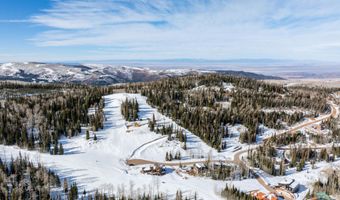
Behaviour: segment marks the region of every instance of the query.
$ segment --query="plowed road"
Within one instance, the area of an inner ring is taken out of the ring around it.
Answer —
[[[140,159],[128,159],[127,162],[128,165],[135,165],[156,164],[160,164],[169,166],[190,165],[197,163],[205,163],[208,161],[206,160],[191,161],[173,162],[160,162],[148,160]],[[277,133],[276,135],[279,135],[293,133],[303,128],[322,121],[338,115],[337,110],[333,103],[330,103],[331,109],[331,113],[329,114],[304,123],[298,125],[288,130]],[[234,154],[234,159],[232,160],[211,160],[211,162],[217,162],[232,163],[238,165],[242,165],[248,168],[248,170],[252,168],[246,165],[248,164],[242,160],[241,156],[249,150],[247,149],[241,149]],[[270,192],[275,193],[277,193],[276,192],[273,188],[266,184],[266,183],[261,176],[260,176],[255,173],[256,180],[266,189]],[[254,145],[252,149],[257,147],[259,145]],[[270,139],[270,137],[263,140],[265,141],[269,139]],[[292,199],[287,197],[286,199]]]
[[[204,163],[207,161],[205,160],[191,161],[171,162],[159,162],[150,160],[140,159],[128,159],[127,162],[128,165],[135,165],[156,164],[161,164],[171,166],[188,165],[196,163]],[[333,116],[333,117],[337,116],[337,110],[333,104],[330,104],[332,109],[330,114],[323,116],[307,122],[298,125],[288,130],[277,133],[276,135],[280,135],[288,133],[293,133],[307,126],[309,126],[318,122],[328,119]],[[241,161],[241,155],[246,152],[248,151],[248,149],[244,150],[240,149],[242,150],[237,151],[235,155],[234,156],[234,160],[224,160],[221,162],[239,164],[244,161]],[[219,162],[222,160],[210,160],[213,162]],[[270,137],[263,140],[265,141],[269,139],[270,139]],[[257,145],[251,148],[255,148],[259,145]]]

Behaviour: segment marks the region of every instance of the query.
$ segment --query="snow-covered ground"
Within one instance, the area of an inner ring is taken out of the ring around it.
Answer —
[[[245,180],[229,181],[228,180],[227,184],[229,187],[233,187],[233,186],[237,188],[241,191],[245,192],[260,191],[264,193],[268,193],[268,192],[259,182],[254,179],[243,179]]]
[[[277,132],[275,129],[272,129],[267,127],[262,124],[260,126],[259,124],[260,134],[256,136],[256,138],[257,142],[261,142],[264,139],[274,136]]]
[[[197,177],[176,173],[174,168],[167,167],[167,174],[163,176],[153,176],[140,173],[142,166],[128,166],[125,162],[129,158],[143,159],[161,162],[165,160],[165,152],[181,152],[182,160],[192,160],[205,159],[209,155],[213,159],[227,159],[232,160],[237,150],[249,148],[244,144],[240,144],[238,137],[246,129],[243,125],[227,126],[231,137],[223,139],[228,143],[227,149],[219,152],[209,146],[191,132],[179,126],[169,118],[163,115],[146,103],[146,98],[138,94],[119,93],[105,96],[105,105],[104,112],[106,119],[103,130],[96,132],[97,141],[92,140],[93,132],[90,140],[85,140],[84,127],[81,135],[71,138],[63,138],[59,141],[63,144],[65,155],[52,155],[35,151],[27,151],[14,146],[8,146],[0,145],[0,156],[7,159],[18,156],[18,154],[27,155],[35,162],[41,162],[47,167],[57,172],[61,178],[66,178],[70,181],[76,181],[82,190],[93,191],[98,188],[104,192],[120,194],[123,190],[127,194],[131,194],[130,190],[149,193],[155,193],[159,191],[169,194],[169,199],[173,199],[176,191],[180,189],[186,195],[193,195],[196,191],[200,199],[222,199],[220,192],[228,183],[246,192],[257,190],[267,192],[265,188],[255,179],[248,179],[236,181],[216,181],[209,178]],[[168,141],[167,137],[150,131],[148,127],[148,121],[154,114],[158,124],[174,125],[172,127],[183,129],[187,137],[187,150],[183,149],[181,143],[175,140]],[[138,125],[132,122],[126,122],[121,115],[120,104],[127,98],[137,98],[140,108]],[[306,186],[316,180],[323,167],[332,164],[326,163],[316,164],[317,169],[291,173],[287,172],[287,176],[295,179]],[[261,125],[263,134],[258,137],[259,141],[272,135],[276,131]],[[267,183],[273,185],[282,179],[282,177],[274,177],[260,174]],[[307,189],[306,187],[298,193],[299,197],[304,196]],[[93,114],[96,110],[90,109],[88,114]],[[335,164],[339,164],[338,160]]]
[[[209,90],[209,89],[214,91],[218,91],[222,88],[217,86],[212,86],[208,87],[205,85],[199,85],[201,86],[194,87],[194,88],[190,90],[192,91],[196,91]],[[235,86],[231,83],[227,83],[223,82],[222,87],[225,91],[229,91],[230,92],[235,89]]]
[[[289,115],[293,115],[293,114],[301,112],[305,115],[312,115],[312,111],[310,110],[300,108],[296,107],[292,107],[294,108],[265,108],[261,109],[262,111],[266,113],[277,112],[283,112]]]
[[[200,152],[204,155],[210,152],[217,153],[204,143],[196,136],[187,132],[188,141],[187,145],[189,150],[185,151],[180,148],[180,144],[173,141],[168,143],[161,135],[150,132],[145,119],[140,121],[141,127],[137,127],[127,128],[127,123],[123,118],[120,111],[121,102],[128,96],[130,98],[137,98],[140,105],[140,118],[144,119],[151,118],[154,112],[157,120],[162,120],[166,123],[173,123],[170,119],[165,117],[146,104],[146,99],[138,94],[112,94],[105,97],[105,105],[104,112],[107,118],[104,129],[96,132],[98,140],[96,141],[92,140],[92,133],[90,140],[86,140],[84,132],[80,135],[71,139],[65,138],[60,140],[65,150],[65,155],[52,155],[35,151],[29,151],[21,149],[16,146],[8,146],[0,145],[0,154],[2,158],[10,159],[11,156],[16,157],[20,154],[29,156],[33,162],[42,162],[45,166],[54,170],[59,174],[61,178],[66,178],[70,181],[76,181],[82,190],[83,187],[88,191],[92,191],[98,188],[107,192],[120,192],[124,189],[128,195],[132,185],[134,191],[147,192],[157,192],[158,190],[171,195],[175,195],[176,191],[180,189],[187,195],[193,195],[196,191],[199,197],[205,199],[221,199],[219,194],[221,189],[225,187],[226,182],[220,181],[215,181],[208,178],[186,176],[184,177],[177,174],[172,169],[168,169],[168,173],[164,176],[157,177],[146,175],[140,173],[141,167],[130,167],[125,164],[125,160],[129,158],[134,150],[137,150],[134,155],[135,157],[155,160],[165,160],[165,151],[180,149],[183,156],[188,156]],[[149,144],[142,146],[151,141],[156,141]]]
[[[141,158],[149,160],[158,161],[165,161],[165,154],[170,151],[174,153],[178,151],[181,152],[182,159],[185,160],[191,159],[192,160],[206,158],[211,155],[213,159],[233,159],[233,156],[236,149],[247,146],[245,144],[241,144],[238,139],[239,134],[246,129],[243,125],[228,126],[228,130],[231,135],[230,137],[223,139],[228,143],[227,149],[217,153],[216,149],[210,147],[198,137],[194,134],[189,131],[178,125],[170,118],[165,116],[158,112],[156,108],[152,108],[151,106],[146,103],[146,98],[138,94],[124,94],[129,96],[129,98],[135,98],[139,101],[140,111],[139,116],[142,120],[138,122],[142,127],[135,127],[133,126],[129,127],[129,132],[135,135],[146,134],[156,135],[158,139],[149,143],[150,139],[146,144],[142,142],[142,144],[145,144],[134,153],[133,158]],[[161,135],[158,135],[150,131],[147,125],[148,121],[147,119],[151,119],[154,113],[155,117],[158,124],[172,125],[176,129],[182,129],[187,138],[187,150],[184,150],[181,143],[177,141],[168,141],[167,138]]]
[[[152,69],[144,67],[135,67],[122,65],[98,64],[86,64],[74,65],[51,63],[20,62],[19,62],[8,63],[0,64],[0,75],[2,78],[6,77],[10,80],[15,79],[20,80],[31,81],[54,82],[81,82],[102,81],[108,84],[119,82],[127,82],[144,80],[151,80],[166,77],[172,77],[186,75],[193,73],[211,73],[211,72],[195,69]]]
[[[298,199],[304,199],[305,195],[308,193],[309,189],[313,183],[324,178],[325,178],[324,170],[328,168],[334,168],[334,167],[338,169],[340,168],[340,160],[338,160],[332,163],[322,162],[320,162],[315,164],[315,168],[313,169],[311,165],[309,164],[305,166],[304,170],[300,172],[296,172],[295,168],[288,169],[285,176],[268,177],[267,176],[266,181],[272,185],[278,185],[278,183],[285,179],[294,179],[298,184],[299,182],[300,186],[299,190],[295,195],[297,200]],[[292,169],[292,172],[288,171]]]

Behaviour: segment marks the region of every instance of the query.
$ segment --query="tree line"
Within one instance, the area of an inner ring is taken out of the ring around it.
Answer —
[[[50,193],[52,188],[60,187],[60,180],[57,174],[52,171],[48,170],[41,165],[36,166],[26,157],[22,157],[21,155],[15,159],[12,158],[8,163],[0,159],[0,199],[9,199],[13,200],[26,199],[51,199]]]
[[[324,192],[330,195],[340,195],[340,175],[338,170],[333,169],[328,175],[326,179],[327,180],[319,180],[313,184],[313,187],[312,194],[315,194],[319,192]]]
[[[11,145],[17,145],[20,147],[31,149],[38,149],[43,152],[48,152],[52,149],[61,149],[58,140],[61,136],[70,137],[78,135],[81,131],[81,126],[92,126],[94,130],[102,128],[104,119],[102,110],[104,106],[102,96],[113,90],[106,88],[78,86],[73,87],[69,86],[65,91],[53,93],[43,93],[32,96],[22,96],[7,99],[0,104],[0,144]],[[98,111],[92,116],[88,115],[89,108],[94,108]],[[51,88],[46,86],[49,90]]]
[[[231,199],[246,200],[256,200],[256,198],[252,196],[251,195],[241,191],[234,187],[230,187],[227,185],[223,191],[222,190],[221,195],[227,199]]]
[[[79,199],[96,200],[120,200],[125,199],[148,200],[163,200],[168,199],[167,194],[159,192],[149,193],[150,192],[130,191],[134,193],[129,194],[126,192],[122,192],[119,194],[108,194],[100,192],[97,189],[94,193],[90,193],[85,190],[80,191],[77,182],[69,183],[65,178],[62,185],[58,175],[54,172],[46,168],[41,164],[38,163],[37,165],[30,161],[28,157],[24,157],[20,154],[16,159],[12,158],[8,161],[0,159],[0,199],[8,199],[12,200],[31,199],[58,200],[62,199],[75,200]],[[183,200],[189,198],[185,195],[182,195],[182,192],[178,191],[177,194],[177,200]],[[53,190],[53,195],[50,194]]]
[[[248,130],[242,137],[242,141],[250,143],[255,142],[259,124],[263,124],[270,128],[283,128],[285,124],[290,125],[300,121],[305,115],[301,112],[296,112],[292,114],[280,111],[264,112],[263,108],[288,108],[299,107],[307,109],[312,109],[314,114],[327,111],[329,108],[326,103],[327,92],[317,93],[309,90],[295,89],[290,89],[280,85],[271,84],[251,79],[212,74],[208,75],[197,75],[165,79],[151,82],[130,84],[126,86],[126,92],[138,92],[147,97],[147,102],[156,108],[162,113],[170,117],[180,125],[194,133],[211,146],[219,150],[223,150],[227,145],[223,145],[223,138],[228,136],[227,125],[234,125],[239,123],[246,126]],[[224,89],[224,83],[231,83],[236,89],[229,91]],[[223,107],[220,102],[230,102],[231,106],[227,108]]]
[[[331,162],[335,160],[335,158],[340,156],[340,146],[333,145],[328,151],[326,148],[321,149],[305,148],[300,146],[292,145],[288,150],[284,150],[283,153],[289,156],[289,161],[283,156],[279,162],[275,159],[278,155],[278,151],[273,143],[267,142],[264,144],[255,149],[249,150],[247,157],[249,161],[251,166],[257,167],[270,174],[275,176],[280,175],[285,175],[286,168],[296,168],[296,171],[302,171],[304,168],[307,162],[311,164],[313,169],[316,162],[324,161]]]
[[[137,99],[130,99],[126,98],[126,100],[121,103],[121,112],[123,116],[126,121],[134,121],[138,120],[139,105]]]

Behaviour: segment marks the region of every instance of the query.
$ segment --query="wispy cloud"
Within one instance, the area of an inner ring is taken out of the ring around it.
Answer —
[[[27,23],[32,22],[30,20],[26,19],[4,19],[6,20],[0,19],[0,23]]]
[[[279,1],[267,0],[238,0],[232,1],[212,0],[94,0],[59,0],[53,2],[53,6],[31,17],[28,21],[49,28],[30,40],[39,46],[67,46],[86,45],[103,47],[99,52],[106,55],[112,54],[112,58],[199,58],[222,59],[247,57],[248,58],[258,58],[265,57],[269,58],[318,59],[337,59],[339,51],[334,43],[340,43],[340,2],[335,0],[314,1],[306,0]],[[109,48],[112,46],[118,46],[123,48]]]

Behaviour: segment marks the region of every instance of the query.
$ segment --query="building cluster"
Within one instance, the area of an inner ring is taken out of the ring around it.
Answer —
[[[161,176],[166,174],[166,169],[164,165],[156,164],[146,167],[143,167],[141,171],[141,173],[145,174],[154,175]]]
[[[291,179],[285,178],[285,179],[279,182],[275,187],[278,187],[283,188],[293,193],[295,193],[299,191],[300,185],[298,182],[293,179]]]
[[[277,196],[274,194],[266,194],[260,191],[255,191],[251,192],[251,195],[257,199],[258,200],[278,200]]]

